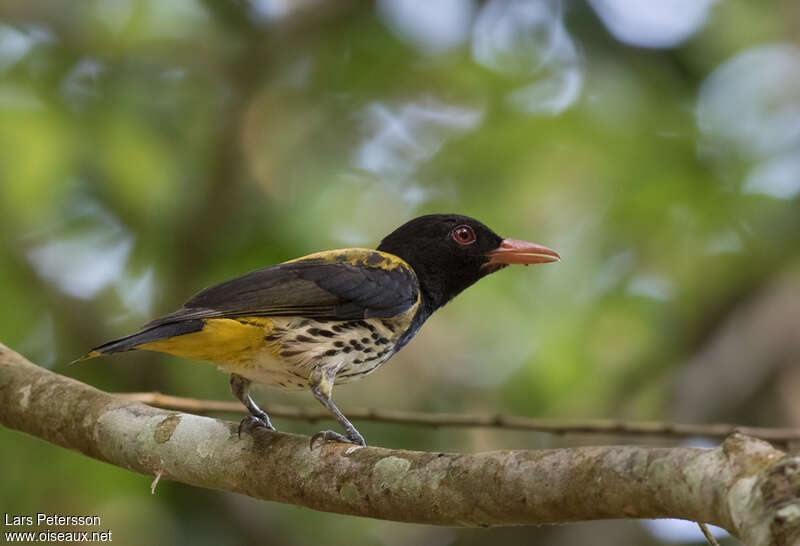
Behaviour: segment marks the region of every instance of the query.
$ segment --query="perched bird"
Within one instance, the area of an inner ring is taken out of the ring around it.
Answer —
[[[477,280],[508,265],[553,262],[561,259],[555,251],[532,243],[500,237],[484,224],[470,217],[453,214],[433,214],[412,219],[384,238],[376,250],[357,248],[324,251],[265,268],[203,290],[187,301],[180,309],[146,324],[140,332],[100,345],[79,360],[137,349],[155,351],[216,363],[222,371],[229,373],[232,392],[252,414],[241,421],[243,425],[255,424],[274,430],[268,415],[257,406],[248,393],[252,382],[285,389],[310,389],[316,399],[328,409],[345,430],[345,436],[330,430],[315,434],[310,443],[336,441],[365,445],[364,438],[335,405],[331,397],[333,384],[361,379],[378,368],[408,343],[431,314]]]

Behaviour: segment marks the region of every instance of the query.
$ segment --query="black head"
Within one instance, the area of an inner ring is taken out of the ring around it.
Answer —
[[[401,226],[382,240],[377,249],[396,255],[409,263],[417,275],[425,301],[431,312],[446,303],[459,293],[483,277],[508,265],[516,263],[526,264],[558,261],[558,254],[551,250],[535,244],[500,237],[484,224],[470,217],[454,214],[433,214],[416,218]]]

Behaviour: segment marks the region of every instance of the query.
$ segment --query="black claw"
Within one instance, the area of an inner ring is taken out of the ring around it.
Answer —
[[[238,436],[240,439],[243,428],[247,429],[255,427],[263,427],[275,431],[276,429],[271,423],[265,412],[262,417],[258,417],[251,415],[243,418],[240,422],[238,429]]]
[[[248,427],[260,426],[275,431],[275,427],[271,423],[268,414],[258,407],[249,395],[250,380],[247,379],[237,374],[232,374],[230,380],[231,390],[235,397],[241,401],[243,405],[247,408],[251,415],[242,419],[238,428],[238,435],[240,439],[243,427]]]
[[[348,443],[362,446],[366,446],[364,438],[357,432],[353,431],[346,436],[334,431],[329,430],[326,430],[315,433],[311,438],[310,443],[310,449],[313,450],[316,446],[316,444],[322,445],[328,443]]]

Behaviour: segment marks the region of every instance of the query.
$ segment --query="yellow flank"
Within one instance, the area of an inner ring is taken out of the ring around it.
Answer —
[[[146,343],[135,348],[161,352],[177,356],[223,364],[247,361],[256,353],[263,351],[265,347],[264,337],[269,334],[273,327],[273,320],[263,317],[248,317],[236,319],[207,319],[202,330],[187,334]]]
[[[400,258],[392,254],[372,249],[360,248],[348,248],[344,249],[332,250],[318,252],[288,261],[282,263],[289,263],[313,259],[321,259],[326,263],[343,263],[360,266],[380,268],[386,270],[392,270],[398,268],[402,268],[413,271],[409,264]]]

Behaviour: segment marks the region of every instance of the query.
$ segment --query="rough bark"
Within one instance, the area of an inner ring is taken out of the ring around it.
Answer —
[[[237,492],[257,498],[294,504],[325,511],[400,521],[455,526],[489,526],[555,523],[608,518],[682,518],[722,526],[751,546],[800,544],[800,458],[784,454],[763,441],[736,434],[714,449],[605,446],[529,451],[499,451],[470,454],[421,452],[331,444],[310,451],[308,437],[260,430],[248,431],[238,438],[236,423],[154,408],[113,395],[36,366],[0,343],[0,424],[135,472],[203,487]]]

